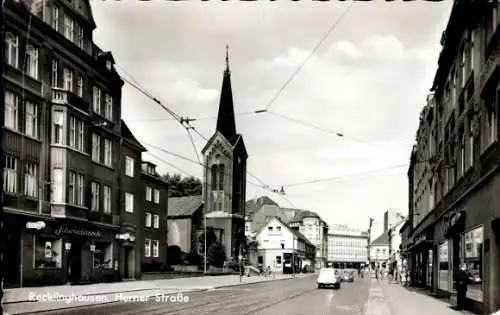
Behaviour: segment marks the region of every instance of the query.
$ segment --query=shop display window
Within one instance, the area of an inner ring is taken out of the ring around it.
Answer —
[[[43,238],[45,237],[35,236],[35,249],[34,262],[35,268],[62,268],[62,239]]]

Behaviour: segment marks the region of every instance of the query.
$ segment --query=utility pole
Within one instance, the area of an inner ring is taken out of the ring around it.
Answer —
[[[370,269],[371,267],[370,251],[371,235],[371,230],[374,220],[374,219],[370,217],[369,220],[368,238],[367,255],[369,266]]]
[[[0,75],[1,73],[0,82],[0,128],[0,315],[3,314],[3,296],[4,272],[5,268],[4,263],[4,251],[6,236],[4,230],[4,220],[3,197],[4,199],[3,187],[5,155],[4,148],[4,125],[5,103],[5,90],[3,77],[4,73],[4,48],[0,49]],[[5,22],[5,0],[2,0],[0,7],[0,39],[3,45],[5,42],[4,28]]]

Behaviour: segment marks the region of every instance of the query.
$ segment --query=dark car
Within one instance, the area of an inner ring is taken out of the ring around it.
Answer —
[[[354,276],[352,271],[347,271],[343,273],[342,277],[342,281],[345,282],[354,282]]]

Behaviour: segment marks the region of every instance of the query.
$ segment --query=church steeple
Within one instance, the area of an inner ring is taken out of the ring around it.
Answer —
[[[234,143],[237,135],[236,130],[235,116],[234,109],[232,91],[231,85],[229,64],[228,45],[226,45],[226,67],[224,71],[220,98],[219,107],[216,130],[220,132],[229,142]]]

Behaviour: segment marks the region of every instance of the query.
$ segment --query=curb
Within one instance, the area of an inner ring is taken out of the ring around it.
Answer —
[[[303,277],[272,279],[255,282],[231,284],[227,285],[216,286],[200,289],[185,289],[185,291],[180,291],[177,293],[198,292],[202,292],[214,289],[224,288],[229,287],[242,286],[263,283],[280,281],[307,278],[308,276]],[[15,315],[34,314],[41,314],[49,312],[61,311],[66,310],[74,310],[96,306],[106,305],[116,303],[121,303],[121,301],[112,301],[108,302],[96,303],[94,304],[77,306],[61,307],[52,309],[35,311],[15,313]],[[147,289],[138,289],[123,291],[109,292],[105,293],[85,294],[80,295],[82,296],[105,295],[109,294],[126,293],[144,291],[160,290],[163,288],[149,288]],[[18,304],[27,302],[30,303],[37,303],[37,301],[32,301],[29,300],[25,301],[21,301],[9,302],[3,303],[3,305],[14,304]],[[172,288],[164,288],[166,290],[176,290],[178,289]],[[157,295],[155,294],[153,295],[148,295],[148,299]]]

